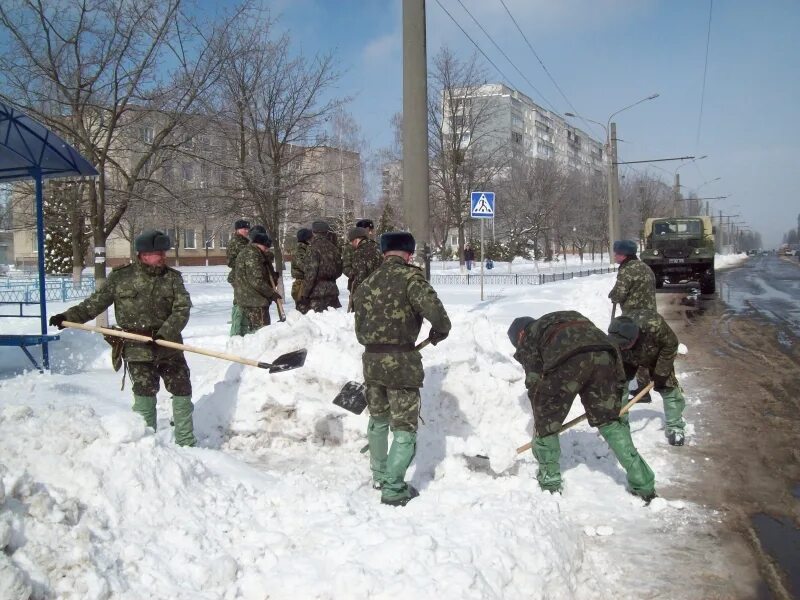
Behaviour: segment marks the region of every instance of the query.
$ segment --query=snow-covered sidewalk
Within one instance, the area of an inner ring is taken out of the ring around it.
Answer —
[[[612,309],[606,296],[613,283],[613,273],[542,286],[493,287],[481,303],[474,288],[451,286],[439,290],[455,326],[447,341],[422,351],[426,374],[417,456],[410,475],[422,495],[401,510],[381,505],[369,482],[368,459],[358,451],[364,445],[367,416],[343,412],[330,402],[347,379],[360,379],[360,347],[354,339],[352,316],[340,311],[302,316],[290,307],[288,321],[232,341],[227,335],[231,293],[227,286],[197,285],[190,288],[194,305],[185,343],[266,360],[305,346],[309,352],[304,368],[277,374],[190,354],[199,449],[178,448],[171,441],[168,394],[159,394],[159,430],[154,436],[131,411],[130,383],[120,392],[120,376],[110,369],[110,351],[100,336],[68,330],[52,348],[54,368],[51,374],[10,375],[11,363],[0,367],[0,547],[0,598],[22,598],[30,586],[36,597],[93,598],[459,598],[569,598],[654,597],[671,582],[648,576],[651,563],[672,550],[675,538],[702,527],[710,517],[704,509],[678,500],[657,499],[648,507],[624,491],[625,475],[598,434],[584,424],[562,435],[564,496],[541,493],[535,481],[536,464],[529,452],[517,459],[514,448],[530,440],[532,417],[520,369],[505,332],[512,318],[565,309],[579,310],[605,329]],[[664,441],[662,403],[656,394],[653,403],[635,408],[631,418],[635,441],[663,487],[689,463]],[[704,567],[712,575],[725,573],[712,556]],[[690,389],[687,403],[696,407],[700,397]],[[583,412],[577,400],[570,418]]]

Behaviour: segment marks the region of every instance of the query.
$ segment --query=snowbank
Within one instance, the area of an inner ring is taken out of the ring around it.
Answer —
[[[746,253],[739,253],[737,254],[716,254],[714,263],[716,269],[723,269],[738,265],[746,261],[748,257]]]
[[[305,368],[279,374],[187,354],[192,371],[198,449],[179,448],[171,441],[167,393],[159,393],[159,430],[154,436],[130,410],[130,390],[119,391],[119,376],[110,369],[109,350],[97,336],[69,330],[53,349],[55,372],[0,378],[0,554],[0,596],[86,598],[130,597],[185,598],[417,598],[602,598],[663,591],[664,580],[631,581],[631,569],[647,570],[650,559],[671,546],[673,539],[658,532],[697,528],[703,512],[680,501],[657,500],[648,508],[624,491],[625,477],[604,442],[585,424],[562,435],[564,496],[541,493],[535,482],[536,465],[529,453],[517,459],[514,448],[530,440],[532,421],[521,368],[511,358],[513,350],[505,332],[512,318],[566,308],[578,309],[605,328],[612,310],[606,296],[615,276],[606,274],[544,286],[494,288],[482,303],[475,288],[453,287],[441,291],[455,328],[441,345],[422,350],[426,373],[417,456],[409,476],[423,494],[402,510],[383,506],[371,486],[368,459],[359,451],[364,444],[367,415],[353,416],[330,403],[347,379],[360,379],[360,347],[354,339],[352,316],[340,311],[302,316],[290,309],[288,321],[232,341],[226,334],[231,292],[218,286],[192,287],[194,307],[185,342],[268,361],[303,346],[309,350]],[[661,403],[657,396],[651,405],[636,410],[631,418],[636,442],[664,486],[681,467],[665,447]],[[578,401],[571,416],[583,412]]]

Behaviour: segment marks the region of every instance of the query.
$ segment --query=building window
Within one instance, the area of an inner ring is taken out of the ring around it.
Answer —
[[[139,130],[140,140],[147,144],[152,144],[154,139],[154,129],[151,127],[140,127]]]
[[[192,181],[194,178],[194,171],[192,163],[182,163],[182,175],[184,181]]]
[[[221,231],[219,236],[220,248],[224,249],[227,248],[230,238],[230,233],[227,231]]]
[[[513,115],[512,116],[512,125],[522,128],[524,124],[523,118],[520,116],[515,114]]]
[[[517,144],[522,144],[523,138],[522,134],[517,132],[512,132],[512,142],[516,143]]]
[[[458,243],[458,239],[457,235],[452,235],[451,238],[451,246],[457,246]]]
[[[184,238],[183,249],[196,249],[195,230],[191,228],[184,228]]]
[[[168,228],[164,231],[170,240],[170,248],[177,248],[177,230],[174,228]]]
[[[203,235],[204,243],[204,249],[214,249],[214,235],[213,231],[205,230]]]

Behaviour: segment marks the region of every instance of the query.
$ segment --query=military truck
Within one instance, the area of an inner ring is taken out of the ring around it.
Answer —
[[[689,216],[687,217],[651,218],[646,220],[644,230],[645,249],[641,252],[640,257],[653,271],[656,277],[656,288],[662,288],[665,282],[673,284],[691,281],[699,283],[701,293],[708,294],[715,292],[714,258],[715,254],[714,229],[710,216]]]

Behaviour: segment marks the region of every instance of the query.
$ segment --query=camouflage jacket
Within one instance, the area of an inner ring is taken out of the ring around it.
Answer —
[[[373,240],[369,239],[365,239],[359,243],[352,254],[351,273],[348,277],[350,278],[350,282],[349,287],[352,292],[373,272],[383,263],[383,256],[377,243]]]
[[[292,257],[291,266],[291,275],[293,279],[304,279],[303,265],[306,259],[309,249],[308,243],[304,242],[298,242]]]
[[[277,282],[277,276],[272,264],[274,254],[270,251],[264,252],[257,246],[249,243],[238,255],[234,271],[235,277],[233,284],[234,288],[234,299],[237,305],[244,307],[260,307],[267,306],[278,297],[273,287],[272,282]]]
[[[640,330],[639,336],[634,346],[630,349],[620,351],[629,375],[641,366],[647,368],[651,374],[667,377],[673,376],[674,371],[674,361],[677,353],[679,342],[677,336],[664,319],[658,313],[647,310],[634,310],[626,313],[638,326]],[[673,387],[678,383],[673,377]]]
[[[231,238],[228,244],[226,253],[227,259],[227,263],[231,270],[226,280],[233,285],[235,278],[235,268],[237,258],[242,249],[249,245],[249,240],[248,238],[237,233],[235,233]]]
[[[94,318],[113,304],[117,325],[127,331],[152,336],[157,335],[168,341],[183,343],[181,333],[188,321],[192,304],[180,272],[168,267],[157,268],[146,265],[137,260],[131,264],[113,269],[103,287],[97,290],[88,298],[65,312],[66,320],[84,323]],[[125,340],[124,359],[131,361],[150,361],[154,359],[153,349],[147,345]],[[160,357],[176,351],[158,346],[155,351]]]
[[[339,292],[336,280],[342,273],[342,260],[338,247],[323,235],[314,234],[309,245],[308,253],[303,263],[304,278],[300,296],[304,298],[315,298],[338,297]]]
[[[420,268],[405,263],[401,257],[389,256],[358,288],[353,296],[356,336],[360,344],[404,345],[412,348],[417,339],[424,319],[429,321],[433,329],[442,332],[449,332],[451,328],[449,317],[435,291],[425,279]],[[424,376],[420,352],[415,350],[397,352],[365,352],[362,357],[364,376],[367,383],[378,384],[393,388],[422,387]]]
[[[352,260],[353,262],[354,249],[350,243],[346,243],[343,248],[342,255],[342,270],[344,275],[350,280],[348,283],[348,289],[352,290],[349,283],[352,281],[353,273],[353,267]]]
[[[588,319],[577,311],[557,311],[546,314],[526,327],[523,340],[513,357],[524,367],[526,374],[526,387],[531,388],[537,384],[544,374],[556,370],[558,366],[568,359],[578,354],[596,351],[605,351],[613,353],[617,358],[618,375],[621,382],[625,377],[617,349],[604,332],[599,329]]]
[[[615,285],[609,294],[609,298],[620,307],[622,314],[628,314],[628,310],[645,309],[656,312],[655,283],[655,276],[649,266],[635,257],[630,257],[620,264]]]

